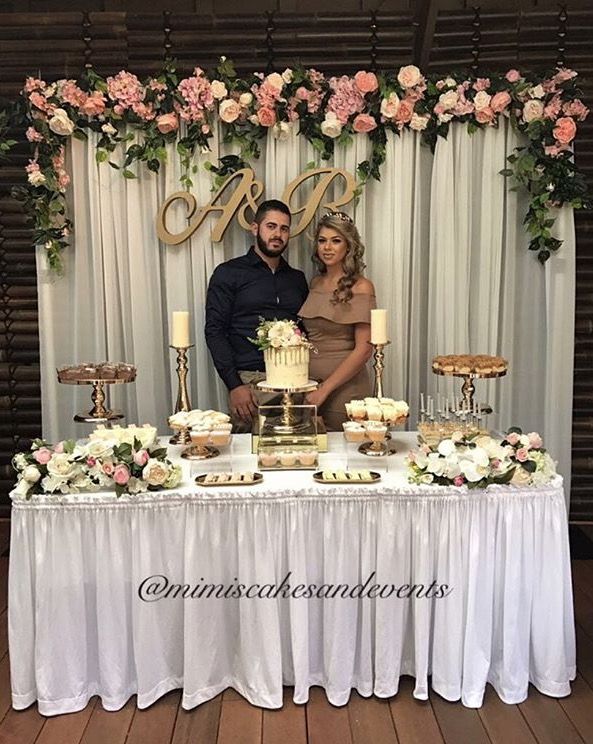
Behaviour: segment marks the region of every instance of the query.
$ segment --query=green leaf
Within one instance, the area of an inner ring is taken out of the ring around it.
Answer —
[[[527,460],[527,461],[520,463],[521,467],[526,471],[530,473],[534,473],[536,471],[537,467],[536,463],[535,462],[531,460]]]
[[[122,170],[122,175],[127,179],[135,179],[138,177],[133,172],[127,169]]]
[[[519,436],[523,434],[522,430],[520,427],[512,426],[511,428],[510,426],[506,433],[508,434],[511,433],[515,433],[519,435]]]
[[[86,141],[88,140],[88,136],[83,130],[76,128],[73,132],[73,137],[77,139],[82,141]]]
[[[102,149],[98,149],[95,154],[95,158],[97,163],[102,163],[108,160],[108,155],[107,151]]]

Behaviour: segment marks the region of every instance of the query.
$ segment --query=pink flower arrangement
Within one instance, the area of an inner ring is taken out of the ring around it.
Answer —
[[[206,118],[206,114],[212,110],[214,106],[214,99],[209,81],[204,74],[201,68],[196,67],[194,71],[194,75],[181,81],[176,89],[183,100],[184,104],[177,104],[177,109],[180,116],[183,120],[190,122],[203,122]]]
[[[143,101],[145,95],[145,91],[136,75],[122,70],[116,76],[106,78],[108,97],[115,103],[113,109],[116,114],[121,115],[127,110],[132,108]]]
[[[329,80],[330,87],[333,92],[328,101],[327,107],[327,111],[335,114],[339,122],[343,125],[347,123],[350,116],[362,112],[364,108],[364,98],[353,79],[346,76],[339,77],[341,78],[333,77]]]

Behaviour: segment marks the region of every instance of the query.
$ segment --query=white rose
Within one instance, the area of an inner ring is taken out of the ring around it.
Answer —
[[[174,488],[178,486],[181,481],[182,470],[180,465],[175,465],[170,467],[169,473],[163,485],[166,488]]]
[[[285,141],[289,138],[290,134],[290,127],[288,123],[289,122],[281,121],[275,124],[272,129],[272,133],[275,139],[277,139],[280,141]]]
[[[444,113],[443,114],[439,114],[437,118],[438,118],[439,123],[446,123],[452,120],[454,115],[450,114]]]
[[[164,483],[168,475],[168,468],[166,464],[154,458],[150,458],[142,471],[142,479],[149,485],[158,486]]]
[[[519,443],[520,443],[522,447],[529,447],[530,443],[529,438],[527,435],[524,434],[519,437]]]
[[[103,440],[100,439],[89,442],[86,449],[87,456],[97,459],[101,459],[113,455],[113,448],[117,443],[113,441]]]
[[[510,482],[514,485],[524,486],[529,484],[531,477],[530,473],[520,466],[517,466],[513,474],[512,478]]]
[[[247,107],[252,103],[253,99],[253,94],[249,92],[245,92],[240,95],[239,100],[240,105],[244,107]]]
[[[234,99],[227,99],[222,101],[219,107],[219,115],[222,121],[226,123],[233,123],[239,116],[241,111],[240,106]]]
[[[454,90],[450,90],[439,96],[439,103],[446,109],[450,109],[454,108],[457,104],[458,100],[458,93]]]
[[[38,468],[34,465],[30,464],[24,468],[22,475],[23,479],[28,483],[32,484],[37,482],[40,478],[41,474]]]
[[[22,498],[26,497],[32,485],[23,478],[21,478],[17,483],[10,493],[10,498]]]
[[[101,130],[105,133],[109,135],[113,135],[117,134],[117,129],[109,122],[103,125],[102,124]]]
[[[127,484],[127,489],[130,494],[135,494],[147,491],[148,487],[148,484],[142,480],[136,477],[132,476],[129,480]]]
[[[531,89],[530,93],[533,98],[540,99],[544,97],[545,93],[545,92],[542,85],[540,84],[537,85]]]
[[[70,119],[64,109],[56,108],[53,115],[48,122],[50,128],[54,133],[65,136],[71,135],[74,129],[74,124]]]
[[[53,455],[49,462],[47,464],[47,470],[49,475],[59,479],[67,479],[73,476],[76,471],[76,464],[70,461],[70,456],[65,453],[59,453]]]
[[[491,96],[487,92],[482,90],[477,93],[474,99],[474,105],[476,110],[479,111],[484,109],[490,105]]]
[[[228,92],[226,86],[224,82],[218,80],[214,80],[211,84],[211,90],[212,94],[215,99],[220,100],[226,97]]]
[[[332,112],[328,112],[326,115],[324,120],[321,124],[321,130],[324,135],[331,138],[337,138],[341,134],[342,128],[342,124],[338,120],[336,114]]]
[[[425,130],[427,126],[430,119],[429,115],[419,115],[413,112],[412,118],[410,122],[410,129],[417,131],[421,131]]]
[[[274,348],[278,348],[282,347],[282,340],[280,337],[270,338],[270,345]]]
[[[33,171],[28,174],[28,180],[31,185],[36,186],[42,185],[46,182],[46,178],[41,171]]]
[[[445,85],[448,87],[455,87],[458,85],[457,84],[456,80],[451,77],[447,77],[444,81]]]
[[[249,117],[250,124],[251,123],[255,125],[259,125],[259,120],[257,116],[255,114]]]
[[[281,76],[284,82],[284,83],[288,84],[292,82],[293,78],[293,72],[290,68],[286,68],[282,74]]]
[[[408,65],[400,68],[397,78],[399,83],[405,88],[411,88],[418,84],[422,78],[419,68],[414,65]]]
[[[23,453],[19,453],[14,456],[13,461],[13,465],[15,469],[19,470],[23,470],[27,465],[26,457]]]
[[[389,119],[393,119],[397,114],[400,104],[400,100],[396,93],[391,93],[387,99],[383,99],[381,105],[381,114],[384,118]]]
[[[284,82],[282,75],[275,73],[271,73],[266,77],[266,81],[272,86],[278,90],[282,90]]]
[[[525,122],[530,122],[536,119],[542,118],[544,110],[544,105],[540,100],[530,99],[525,104],[523,110],[523,118]]]

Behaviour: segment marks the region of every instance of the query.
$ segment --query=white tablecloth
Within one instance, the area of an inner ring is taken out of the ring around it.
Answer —
[[[490,486],[486,491],[438,487],[413,487],[406,483],[401,460],[414,435],[400,433],[395,440],[403,454],[364,464],[383,471],[380,483],[366,486],[316,485],[309,472],[266,473],[262,486],[205,490],[191,484],[175,491],[121,498],[105,493],[61,497],[43,496],[13,503],[9,587],[9,635],[13,707],[21,709],[37,701],[40,713],[50,715],[83,709],[92,695],[100,695],[105,709],[118,710],[133,693],[142,709],[173,688],[183,688],[182,706],[190,709],[232,686],[253,704],[273,709],[282,705],[282,685],[294,685],[294,702],[307,702],[311,685],[321,685],[333,705],[346,704],[353,687],[362,695],[393,696],[398,690],[400,674],[415,676],[415,697],[426,700],[430,687],[446,699],[479,708],[488,681],[507,704],[525,700],[530,682],[546,695],[567,696],[575,673],[575,646],[566,511],[561,479],[537,490]],[[232,454],[204,464],[199,469],[253,466],[247,435],[234,438]],[[359,466],[361,457],[337,435],[329,437],[333,455],[324,455],[322,465]],[[299,585],[335,585],[319,592],[334,598],[282,596]],[[222,584],[229,597],[198,596],[207,583]],[[249,588],[267,597],[231,598],[240,583]],[[339,596],[336,584],[348,585],[355,598]]]

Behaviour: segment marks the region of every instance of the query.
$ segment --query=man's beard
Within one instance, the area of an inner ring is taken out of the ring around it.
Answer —
[[[288,240],[276,249],[268,247],[267,243],[262,239],[258,232],[256,237],[258,249],[260,250],[262,254],[268,257],[273,258],[279,257],[286,249],[288,244]]]

